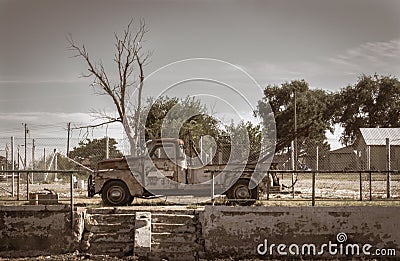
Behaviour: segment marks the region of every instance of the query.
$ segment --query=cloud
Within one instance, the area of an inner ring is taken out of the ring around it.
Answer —
[[[20,137],[23,136],[23,128],[21,123],[26,123],[30,131],[30,136],[33,138],[41,138],[56,137],[65,138],[66,136],[67,123],[71,121],[71,127],[79,127],[97,124],[102,122],[101,120],[97,120],[87,113],[73,113],[39,112],[25,112],[23,113],[0,113],[0,137],[16,136]],[[107,132],[109,136],[121,138],[123,132],[122,127],[118,122],[110,125],[92,129],[82,129],[82,131],[75,129],[73,131],[73,138],[82,135],[87,131],[89,131],[91,136],[98,137],[103,137]]]
[[[289,63],[283,64],[264,62],[260,62],[249,65],[245,68],[259,81],[265,86],[268,84],[280,84],[284,82],[299,79],[304,79],[314,88],[320,88],[328,90],[335,91],[349,84],[356,82],[358,77],[362,74],[378,74],[399,76],[400,68],[400,38],[385,42],[370,42],[345,50],[341,53],[328,57],[316,58],[310,57],[310,59],[301,61],[294,61]]]
[[[48,83],[52,84],[67,83],[88,83],[91,81],[86,78],[66,79],[35,79],[31,78],[33,79],[27,79],[21,80],[17,79],[9,80],[0,80],[0,85],[3,84],[41,84]]]
[[[340,72],[345,75],[374,74],[374,73],[383,74],[389,74],[394,75],[400,73],[400,39],[396,39],[386,42],[370,42],[362,44],[361,45],[347,50],[343,53],[327,59],[328,63],[327,66],[336,70],[334,71]]]

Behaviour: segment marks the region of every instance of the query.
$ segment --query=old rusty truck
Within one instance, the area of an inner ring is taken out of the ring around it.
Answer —
[[[134,197],[147,198],[169,195],[177,196],[184,195],[211,198],[215,195],[225,195],[231,201],[244,205],[251,205],[258,199],[261,187],[276,185],[277,181],[268,176],[264,177],[270,165],[266,164],[262,174],[263,178],[261,182],[253,180],[255,167],[247,164],[210,164],[197,168],[189,168],[186,155],[184,151],[184,143],[181,139],[165,138],[148,141],[146,145],[147,150],[143,156],[136,157],[126,156],[122,158],[109,159],[98,162],[97,167],[93,174],[88,177],[88,196],[92,198],[95,194],[100,194],[104,205],[111,206],[119,206],[131,204]]]

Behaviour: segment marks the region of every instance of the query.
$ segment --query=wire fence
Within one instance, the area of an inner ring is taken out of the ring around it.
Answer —
[[[353,147],[346,147],[330,151],[324,151],[317,147],[297,152],[297,162],[294,157],[295,153],[289,148],[285,151],[275,154],[272,160],[270,169],[274,171],[274,175],[278,178],[282,188],[278,193],[268,195],[268,200],[290,200],[294,198],[308,200],[366,200],[390,198],[399,198],[400,192],[398,169],[400,171],[400,144],[396,141],[385,140],[380,139],[380,144],[376,145],[359,144]],[[37,184],[37,190],[44,188],[39,184],[45,184],[47,189],[58,188],[56,184],[63,184],[66,179],[56,170],[75,170],[74,186],[79,187],[84,191],[84,181],[97,162],[101,160],[129,154],[129,143],[124,139],[102,137],[90,139],[72,138],[40,138],[0,137],[0,196],[15,194],[17,176],[12,177],[6,170],[49,170],[33,175],[20,177],[18,189],[25,192],[26,186]],[[215,164],[226,164],[232,159],[250,161],[265,156],[262,149],[258,146],[251,147],[245,150],[238,146],[232,146],[228,144],[218,144],[217,148],[209,147],[203,147],[199,154],[203,161]]]
[[[31,138],[11,137],[0,137],[0,170],[9,170],[13,167],[11,162],[14,162],[14,169],[68,170],[75,169],[79,169],[83,166],[93,169],[95,162],[105,159],[126,154],[129,149],[126,145],[128,143],[123,139],[118,139],[105,137],[90,139],[85,139],[73,138],[69,139],[69,144],[67,138]],[[81,149],[94,140],[98,141],[89,146],[85,149]],[[67,154],[69,154],[72,161],[67,159]]]
[[[11,169],[13,160],[15,169],[54,169],[56,159],[57,160],[56,169],[71,169],[81,165],[92,168],[96,162],[106,158],[111,158],[129,154],[129,143],[127,139],[104,137],[88,139],[76,138],[39,138],[7,137],[0,137],[0,170]],[[400,170],[400,144],[397,140],[389,141],[387,145],[381,140],[374,145],[359,144],[355,146],[349,146],[329,151],[314,147],[310,147],[305,150],[298,151],[296,156],[290,148],[274,154],[272,161],[272,169],[283,170],[323,170],[337,171],[370,170]],[[225,144],[218,144],[217,147],[202,145],[198,154],[203,162],[209,162],[213,164],[225,164],[233,160],[240,161],[256,161],[264,156],[261,146],[250,144],[249,149],[245,146]],[[67,155],[67,149],[70,158],[79,164],[73,164],[62,157]],[[54,158],[56,154],[61,155],[60,157]],[[86,146],[86,149],[80,148]]]

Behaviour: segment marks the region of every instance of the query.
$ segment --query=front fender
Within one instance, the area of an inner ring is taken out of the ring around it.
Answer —
[[[127,186],[132,196],[142,196],[144,192],[144,190],[140,183],[138,182],[132,173],[128,170],[111,170],[109,171],[103,171],[96,173],[95,178],[95,183],[94,181],[95,187],[95,193],[101,193],[102,189],[107,182],[113,180],[120,180],[124,182]]]

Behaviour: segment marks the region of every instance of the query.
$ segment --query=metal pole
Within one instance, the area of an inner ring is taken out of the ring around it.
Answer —
[[[292,166],[292,170],[295,170],[295,164],[296,166],[295,160],[294,145],[294,141],[292,141],[291,144],[292,148],[291,152]],[[295,197],[294,186],[294,172],[292,172],[292,178],[291,176],[292,182],[292,195],[293,199]]]
[[[315,189],[316,181],[315,183],[316,179],[315,181],[316,177],[316,173],[314,171],[312,174],[312,206],[315,206]]]
[[[32,170],[36,169],[35,168],[35,139],[33,139],[32,142]],[[35,174],[31,173],[31,181],[33,185],[34,182],[34,175]]]
[[[17,175],[17,200],[20,200],[20,190],[19,192],[20,186],[20,172],[18,172]],[[17,160],[18,164],[17,165],[17,169],[20,170],[20,148],[21,147],[17,146]]]
[[[297,160],[298,162],[297,155],[298,157],[297,152],[297,133],[297,97],[296,90],[294,90],[294,131],[295,135],[294,144],[294,152],[295,166],[294,170],[297,170]]]
[[[371,170],[371,152],[370,148],[371,150],[370,146],[367,146],[367,169],[370,170]]]
[[[390,142],[389,138],[386,138],[386,150],[387,160],[386,164],[387,176],[386,180],[387,182],[387,198],[390,198],[391,196],[390,184],[391,182],[391,172],[390,174],[391,166],[391,155],[390,150],[391,150],[390,146]]]
[[[69,157],[70,140],[70,123],[71,125],[70,121],[67,125],[67,147],[66,156]]]
[[[43,169],[46,169],[46,148],[43,148],[43,161],[44,159]]]
[[[317,146],[316,151],[316,170],[319,170],[319,146]]]
[[[27,195],[26,196],[26,200],[29,201],[29,172],[26,172],[26,191]],[[33,173],[32,174],[33,176]]]
[[[70,214],[71,224],[71,228],[75,227],[74,226],[74,219],[73,215],[74,207],[74,203],[73,186],[73,172],[70,172],[70,206],[71,204],[70,209]]]
[[[58,170],[58,166],[57,155],[57,149],[54,149],[54,170]],[[57,174],[55,171],[54,176],[54,181],[57,181]]]
[[[215,200],[214,196],[215,194],[215,189],[214,184],[215,182],[214,171],[211,171],[212,177],[212,199],[211,197],[212,202],[212,206],[214,206]]]
[[[268,177],[267,186],[267,200],[269,200],[270,194],[270,189],[271,177],[271,173],[269,172],[267,172]]]
[[[105,147],[106,151],[105,150],[106,154],[105,152],[106,157],[105,155],[106,159],[110,158],[109,157],[109,138],[110,137],[106,136],[106,149]]]
[[[15,170],[14,162],[15,158],[14,160],[15,149],[14,138],[12,135],[11,140],[11,170]],[[16,173],[12,172],[12,189],[11,187],[12,193],[12,197],[16,196],[15,195],[15,174]]]
[[[24,133],[25,131],[24,140],[24,170],[27,169],[27,134],[28,132],[27,125],[25,122],[24,127]]]
[[[369,194],[370,200],[371,202],[372,200],[372,172],[369,172],[369,192],[370,196]]]
[[[359,175],[359,183],[360,187],[359,185],[360,191],[360,201],[362,201],[362,192],[363,194],[362,189],[362,172],[360,172]]]
[[[43,165],[43,169],[45,170],[47,169],[46,164],[46,148],[43,148],[43,163],[44,161]],[[47,173],[43,173],[43,180],[45,181],[48,174]]]
[[[9,163],[8,156],[8,151],[9,149],[7,144],[6,143],[5,152],[6,163],[5,166],[5,170],[8,170],[8,161]],[[6,177],[7,179],[7,183],[8,181],[8,173],[5,175],[7,175]]]

